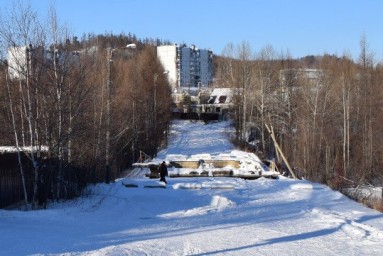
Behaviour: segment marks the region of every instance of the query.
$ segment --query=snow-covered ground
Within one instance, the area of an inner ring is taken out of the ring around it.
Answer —
[[[157,180],[130,177],[108,184],[99,184],[90,188],[89,196],[68,202],[50,204],[47,210],[31,211],[27,212],[19,211],[0,210],[0,255],[179,255],[383,255],[383,214],[364,207],[323,185],[305,181],[282,178],[276,180],[261,178],[257,180],[247,180],[232,178],[168,178],[168,184],[165,189]],[[158,158],[165,158],[167,154],[178,154],[187,155],[208,153],[213,154],[233,150],[232,146],[225,137],[225,123],[205,125],[201,123],[190,123],[186,121],[177,121],[173,127],[175,129],[168,148],[159,154]]]
[[[170,133],[168,147],[158,153],[158,159],[164,159],[169,155],[192,156],[190,155],[205,154],[216,155],[230,152],[236,148],[230,143],[230,135],[235,132],[229,122],[218,122],[207,124],[202,123],[204,122],[192,121],[184,121],[180,120],[178,121],[174,121]]]
[[[229,122],[218,122],[205,125],[200,122],[186,122],[182,121],[180,122],[174,122],[172,131],[170,135],[170,143],[167,148],[161,151],[156,158],[143,165],[159,165],[163,160],[170,166],[168,170],[171,177],[193,174],[197,176],[206,173],[210,176],[219,176],[215,173],[220,173],[225,172],[232,176],[243,177],[267,176],[267,177],[279,175],[278,171],[270,170],[255,154],[234,149],[230,141],[231,136],[235,132]],[[195,164],[201,163],[198,168],[178,167],[170,165],[173,162],[186,164],[191,162]],[[228,162],[226,166],[214,167],[214,164],[223,165],[222,162]],[[143,173],[150,173],[149,168],[142,168]]]

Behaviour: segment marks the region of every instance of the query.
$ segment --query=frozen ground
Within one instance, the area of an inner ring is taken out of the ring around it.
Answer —
[[[168,178],[168,185],[164,189],[159,181],[142,178],[120,179],[111,184],[99,184],[89,189],[93,192],[88,196],[70,202],[51,204],[47,210],[25,212],[0,210],[0,255],[383,255],[383,215],[373,210],[369,209],[322,185],[305,181],[282,178],[276,180],[266,179],[250,180],[204,177],[206,178]],[[206,125],[199,123],[190,124],[186,122],[176,122],[173,138],[167,150],[160,153],[158,157],[164,157],[167,153],[187,155],[205,153],[212,154],[233,149],[224,135],[224,124]],[[177,146],[180,136],[188,136],[187,127],[192,127],[194,134],[200,134],[189,139],[185,138],[188,142]],[[218,146],[214,148],[214,140]]]

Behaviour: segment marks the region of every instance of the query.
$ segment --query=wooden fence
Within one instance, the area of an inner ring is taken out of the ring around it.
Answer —
[[[24,197],[22,181],[16,153],[6,153],[4,154],[0,154],[0,209],[8,207],[12,205],[23,201]],[[31,178],[31,173],[26,166],[24,166],[27,185],[29,185]],[[30,186],[26,186],[29,188],[29,195],[31,190]],[[22,161],[25,162],[25,159]]]
[[[5,169],[1,168],[0,171],[0,208],[2,208],[7,207],[18,202],[23,201],[24,197],[23,195],[23,191],[21,179],[20,172],[14,169]]]
[[[37,197],[38,203],[43,205],[47,200],[64,199],[70,199],[79,196],[90,180],[94,181],[95,179],[89,176],[91,170],[87,168],[80,168],[64,163],[63,166],[62,172],[59,172],[59,162],[54,159],[48,159],[45,158],[37,160],[39,164],[39,175],[37,187]],[[17,153],[0,153],[0,209],[3,208],[9,207],[16,204],[24,203],[24,198],[23,185],[18,162]],[[30,203],[33,195],[34,173],[30,160],[22,153],[22,160],[28,199],[28,203]]]

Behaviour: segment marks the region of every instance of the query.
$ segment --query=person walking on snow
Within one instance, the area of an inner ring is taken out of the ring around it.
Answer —
[[[165,179],[165,176],[168,176],[167,165],[166,167],[165,161],[163,161],[159,168],[160,174],[160,181],[164,182],[166,185],[167,183]]]

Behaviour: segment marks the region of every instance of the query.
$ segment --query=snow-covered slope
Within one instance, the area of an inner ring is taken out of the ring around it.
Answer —
[[[322,185],[305,181],[282,178],[275,180],[269,179],[247,180],[232,178],[205,178],[168,178],[168,185],[164,189],[162,183],[144,178],[120,179],[110,184],[99,184],[90,188],[90,194],[74,201],[50,204],[48,209],[28,212],[0,210],[0,255],[249,255],[383,255],[383,215],[373,210],[369,209]],[[231,145],[221,142],[219,151],[232,150]],[[203,153],[203,144],[200,142],[191,147]],[[194,123],[195,133],[201,125],[202,132],[206,125]],[[167,152],[177,153],[175,146],[170,146]],[[215,151],[213,144],[207,146],[210,154]],[[182,154],[189,154],[185,147],[180,147]],[[180,122],[178,125],[185,128],[189,124]],[[191,154],[197,152],[190,149]]]

